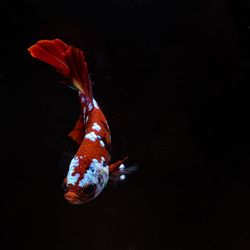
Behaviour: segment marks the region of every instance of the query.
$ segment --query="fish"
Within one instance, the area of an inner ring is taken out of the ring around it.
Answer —
[[[65,188],[64,198],[72,205],[87,203],[97,197],[102,191],[110,179],[114,181],[123,181],[128,173],[133,172],[135,168],[134,166],[126,168],[124,164],[128,157],[127,156],[117,162],[110,164],[111,156],[111,134],[109,126],[104,114],[93,96],[92,82],[89,76],[88,67],[86,62],[84,53],[81,49],[65,43],[61,40],[57,38],[52,40],[40,40],[28,48],[28,50],[31,56],[52,66],[63,78],[62,84],[66,85],[73,89],[77,90],[79,100],[81,107],[81,112],[73,130],[69,133],[69,137],[79,145],[79,147],[69,164],[67,176],[63,181]]]

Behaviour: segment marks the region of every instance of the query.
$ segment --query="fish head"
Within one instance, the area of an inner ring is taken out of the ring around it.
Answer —
[[[98,196],[102,191],[107,184],[109,177],[109,169],[107,165],[104,160],[99,161],[94,158],[91,163],[81,178],[81,176],[75,173],[74,176],[77,176],[77,181],[73,182],[69,172],[66,183],[66,191],[64,196],[67,201],[71,204],[81,204],[86,203],[92,200]]]
[[[96,185],[90,184],[88,185],[87,185],[83,188],[69,188],[66,192],[64,196],[64,197],[70,204],[74,205],[83,204],[88,202],[95,198],[95,195]]]

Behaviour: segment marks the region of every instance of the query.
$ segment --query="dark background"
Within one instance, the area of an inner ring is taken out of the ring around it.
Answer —
[[[126,250],[149,249],[163,250],[210,249],[250,249],[250,193],[249,176],[250,150],[249,146],[250,44],[250,3],[246,0],[196,0],[155,1],[151,0],[64,1],[21,1],[1,0],[0,15],[0,100],[1,118],[0,122],[1,148],[1,249],[107,249]],[[117,187],[108,186],[97,199],[85,205],[71,206],[64,201],[61,186],[62,175],[59,166],[62,155],[69,146],[67,135],[72,128],[79,114],[77,93],[59,84],[60,77],[48,66],[31,58],[26,49],[38,40],[59,38],[84,50],[94,82],[94,95],[109,121],[112,132],[114,161],[128,154],[128,164],[137,164],[140,170]]]

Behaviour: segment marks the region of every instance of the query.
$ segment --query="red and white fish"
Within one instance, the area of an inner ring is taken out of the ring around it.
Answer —
[[[65,84],[69,85],[78,90],[81,107],[81,114],[72,132],[68,135],[81,146],[80,147],[71,161],[66,180],[65,178],[66,190],[64,196],[70,204],[80,204],[88,202],[98,196],[106,185],[109,179],[110,175],[121,180],[125,178],[124,174],[131,171],[125,168],[123,162],[126,158],[113,164],[109,165],[111,157],[110,153],[111,141],[110,131],[105,117],[102,111],[93,97],[91,81],[89,77],[87,65],[85,61],[84,54],[82,50],[66,44],[59,39],[53,40],[40,40],[35,45],[31,46],[28,50],[32,56],[53,66],[65,79]]]

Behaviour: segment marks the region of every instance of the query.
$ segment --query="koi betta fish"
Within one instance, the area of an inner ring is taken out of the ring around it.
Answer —
[[[67,176],[64,181],[66,187],[64,196],[69,203],[74,204],[80,204],[88,202],[98,196],[107,184],[110,177],[114,180],[123,180],[126,174],[131,172],[136,168],[133,166],[126,168],[123,163],[128,157],[113,164],[109,164],[111,159],[111,139],[109,126],[102,111],[93,97],[92,87],[92,83],[89,76],[87,64],[82,50],[66,44],[59,39],[53,40],[41,40],[28,49],[32,57],[40,60],[54,67],[65,80],[65,84],[70,86],[78,91],[81,108],[81,114],[73,130],[69,134],[70,138],[80,145],[69,166]]]

